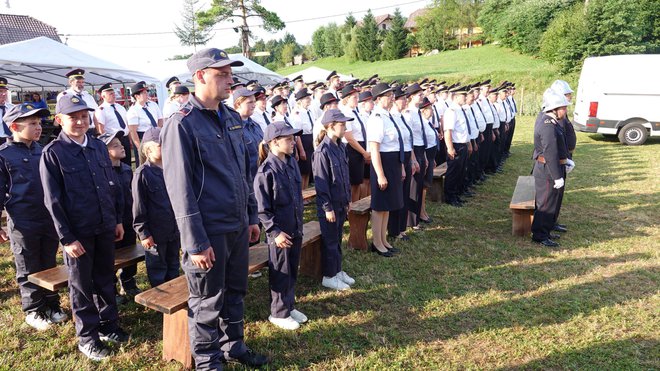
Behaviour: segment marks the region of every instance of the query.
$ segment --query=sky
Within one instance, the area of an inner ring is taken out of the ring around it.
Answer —
[[[181,22],[181,12],[183,8],[183,0],[118,0],[104,1],[90,0],[86,1],[74,0],[0,0],[0,13],[29,15],[56,28],[63,42],[72,47],[123,66],[147,72],[148,66],[176,55],[192,53],[194,48],[181,46],[179,40],[173,32],[174,25]],[[300,1],[262,0],[261,4],[267,9],[276,12],[287,26],[283,31],[272,34],[259,27],[250,27],[256,36],[265,40],[283,37],[285,32],[293,34],[300,45],[310,43],[312,33],[320,26],[332,22],[342,24],[348,13],[352,12],[356,19],[361,19],[369,8],[376,15],[391,13],[398,7],[404,16],[430,4],[431,0],[346,0],[324,1],[314,0]],[[225,48],[239,44],[239,35],[233,31],[231,22],[223,22],[215,26],[214,36],[205,47]],[[249,26],[261,24],[259,20],[253,18],[247,22]],[[198,6],[207,7],[211,0],[199,0]]]

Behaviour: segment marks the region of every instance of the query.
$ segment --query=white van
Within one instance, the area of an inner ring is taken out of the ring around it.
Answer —
[[[645,55],[621,55],[587,58],[584,62],[578,85],[574,114],[574,125],[576,129],[585,132],[599,133],[609,136],[618,136],[621,143],[631,145],[642,145],[649,136],[660,136],[660,55]]]

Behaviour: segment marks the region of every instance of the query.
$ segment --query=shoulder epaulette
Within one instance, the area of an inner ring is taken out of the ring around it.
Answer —
[[[184,117],[186,116],[191,112],[193,108],[192,104],[188,103],[180,107],[180,108],[178,112],[182,114]]]

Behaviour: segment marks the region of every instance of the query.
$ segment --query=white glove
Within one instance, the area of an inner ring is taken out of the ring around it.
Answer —
[[[554,187],[555,189],[559,189],[563,187],[564,185],[564,179],[563,177],[554,181]]]
[[[575,163],[571,159],[567,159],[566,169],[567,173],[567,174],[571,172],[575,167]]]

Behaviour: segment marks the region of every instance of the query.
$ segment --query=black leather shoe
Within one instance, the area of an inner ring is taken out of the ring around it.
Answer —
[[[461,208],[459,207],[463,207],[463,204],[461,202],[457,201],[451,201],[453,202],[448,202],[448,204],[454,207]]]
[[[432,218],[429,217],[428,219],[419,218],[420,222],[427,224],[433,223],[432,222]]]
[[[566,227],[567,226],[560,225],[558,224],[553,227],[553,231],[555,231],[563,233],[569,232],[568,231]]]
[[[410,239],[410,237],[406,235],[400,235],[395,239],[402,241],[409,241]]]
[[[549,239],[542,240],[538,240],[532,239],[533,242],[540,244],[547,247],[558,247],[560,246],[559,243],[555,242],[548,238]]]
[[[474,192],[470,191],[467,191],[463,193],[462,196],[468,197],[472,197],[476,195]]]
[[[401,252],[400,251],[399,249],[395,247],[391,247],[391,248],[386,247],[387,251],[393,254],[397,254]]]
[[[374,252],[381,256],[386,257],[392,257],[394,256],[393,253],[388,250],[384,252],[379,251],[375,246],[373,243],[370,246],[372,252]]]
[[[556,234],[550,233],[549,236],[550,239],[555,240],[559,239],[562,237],[558,234]]]
[[[253,368],[259,368],[263,366],[268,364],[270,361],[268,357],[264,355],[256,353],[248,348],[246,352],[242,355],[233,360],[234,361],[239,363],[245,366]]]

